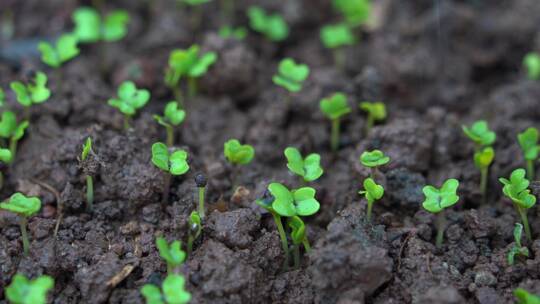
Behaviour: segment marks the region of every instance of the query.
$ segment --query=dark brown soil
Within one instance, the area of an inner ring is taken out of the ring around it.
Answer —
[[[200,30],[189,29],[188,15],[171,0],[149,1],[107,1],[106,8],[126,8],[132,16],[128,38],[120,42],[84,47],[80,56],[62,67],[63,81],[59,92],[55,74],[41,64],[29,45],[44,37],[53,37],[71,28],[70,13],[84,1],[3,0],[0,9],[14,10],[15,35],[0,46],[0,84],[3,89],[35,68],[49,72],[53,96],[46,104],[33,108],[31,128],[21,143],[15,164],[6,170],[7,184],[1,191],[2,199],[17,191],[42,198],[43,210],[30,220],[31,255],[24,259],[17,218],[0,211],[0,303],[5,303],[3,289],[17,271],[30,276],[49,274],[57,281],[51,296],[53,303],[144,303],[138,289],[147,282],[160,283],[167,270],[154,245],[156,234],[186,241],[188,215],[196,206],[195,174],[202,171],[209,176],[208,197],[210,213],[195,250],[182,269],[195,303],[513,303],[512,290],[519,286],[540,294],[540,209],[536,207],[528,212],[535,241],[529,244],[531,258],[508,267],[506,255],[513,242],[513,225],[518,219],[510,203],[502,197],[498,178],[523,165],[515,134],[540,123],[540,83],[526,80],[520,61],[526,52],[540,49],[540,2],[536,0],[495,1],[481,0],[375,1],[382,23],[378,29],[363,32],[360,44],[347,49],[346,71],[335,70],[331,54],[320,45],[319,26],[338,20],[327,0],[249,0],[237,1],[236,24],[246,24],[245,8],[253,3],[283,14],[291,26],[291,36],[283,43],[270,43],[253,32],[245,41],[223,40],[214,33],[222,23],[217,2],[206,6]],[[150,144],[165,138],[164,130],[151,119],[172,97],[163,84],[163,70],[170,50],[196,42],[218,52],[219,60],[200,83],[202,94],[189,102],[188,118],[177,133],[177,145],[189,151],[190,173],[173,180],[169,206],[160,205],[163,174],[150,163]],[[253,203],[273,180],[297,187],[299,181],[288,173],[282,150],[292,144],[304,151],[321,153],[325,175],[315,184],[322,211],[308,220],[312,252],[304,257],[301,270],[282,272],[283,255],[273,220]],[[438,185],[450,177],[460,179],[460,203],[447,213],[448,223],[443,250],[434,247],[434,217],[421,209],[422,188],[426,183]],[[459,126],[484,118],[497,133],[495,163],[490,169],[488,204],[480,204],[479,173],[472,161],[473,148]],[[386,152],[393,160],[381,170],[387,194],[374,208],[374,224],[364,223],[365,202],[357,193],[368,172],[357,161],[362,151],[377,148]],[[132,132],[122,131],[122,116],[105,102],[127,78],[152,91],[152,100],[135,119]],[[341,149],[334,157],[329,150],[329,123],[319,111],[318,100],[337,90],[346,92],[355,111],[344,120]],[[312,72],[302,92],[292,96],[293,109],[287,110],[285,92],[270,82],[278,62],[287,55],[310,65]],[[231,199],[231,168],[222,156],[223,142],[235,137],[256,147],[255,162],[241,169],[237,181],[247,190]],[[96,210],[90,215],[84,208],[84,177],[77,159],[86,136],[94,138]],[[355,105],[362,100],[382,100],[388,105],[389,117],[366,137],[361,136],[365,118]],[[11,92],[7,92],[8,107],[20,111]],[[123,270],[130,274],[118,283],[109,281]],[[56,221],[62,215],[57,237],[53,237]],[[100,74],[100,66],[106,66],[107,74]]]

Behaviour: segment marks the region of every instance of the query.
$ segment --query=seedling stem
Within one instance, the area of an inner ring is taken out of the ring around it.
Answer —
[[[336,119],[332,120],[331,142],[331,147],[333,152],[335,152],[338,150],[339,146],[340,123],[340,122],[339,118]]]
[[[128,115],[124,115],[123,126],[125,130],[129,130],[130,128],[130,117]]]
[[[29,250],[29,241],[26,227],[27,225],[27,221],[26,217],[23,216],[22,215],[19,223],[20,225],[22,239],[23,245],[23,251],[25,256],[28,256]]]
[[[89,211],[93,209],[94,194],[93,191],[93,180],[92,176],[88,175],[86,177],[86,183],[87,185],[86,190],[87,210]]]
[[[181,108],[184,108],[183,95],[181,90],[180,85],[177,85],[173,87],[173,92],[175,99],[179,104]]]
[[[293,245],[293,249],[294,263],[294,268],[297,269],[300,267],[300,249],[299,245]]]
[[[374,124],[374,119],[373,115],[369,114],[368,115],[366,125],[365,124],[364,136],[367,136],[372,128]]]
[[[303,242],[304,247],[306,252],[307,253],[309,254],[311,250],[311,247],[308,239],[307,236]]]
[[[167,146],[170,147],[174,146],[174,129],[172,125],[168,125],[164,127],[166,127],[166,131],[167,135],[166,140]]]
[[[343,48],[336,48],[333,50],[334,62],[339,71],[343,71],[345,66],[345,49]]]
[[[188,94],[190,98],[192,98],[196,95],[198,90],[197,87],[197,80],[193,77],[189,77],[188,80]]]
[[[285,257],[284,265],[284,269],[287,270],[289,265],[289,250],[288,246],[287,239],[284,228],[282,224],[281,217],[275,212],[271,212],[279,233],[282,245],[282,249],[283,249]]]
[[[527,165],[527,179],[532,181],[533,180],[534,180],[535,175],[534,164],[534,160],[528,160],[526,161]]]
[[[525,233],[529,241],[532,242],[532,234],[529,225],[527,215],[527,210],[523,208],[518,205],[516,205],[516,208],[521,218],[522,223],[524,227]]]
[[[443,212],[442,211],[438,213],[437,218],[437,229],[436,246],[437,248],[441,248],[443,242],[444,234],[444,230],[446,222],[446,220]]]
[[[17,148],[18,140],[12,137],[10,140],[9,149],[14,160],[17,150]]]
[[[480,170],[481,174],[481,179],[480,186],[482,197],[482,201],[484,205],[486,202],[487,187],[488,173],[488,167],[484,168],[483,168]]]

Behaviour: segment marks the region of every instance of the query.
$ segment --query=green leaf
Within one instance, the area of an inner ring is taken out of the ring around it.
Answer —
[[[529,185],[529,181],[525,177],[526,171],[520,168],[513,171],[509,180],[502,178],[498,179],[503,185],[503,193],[509,198],[516,204],[522,208],[528,209],[534,206],[536,202],[536,197],[530,194],[530,190],[527,189]]]
[[[57,68],[61,65],[61,63],[57,53],[53,46],[47,42],[46,42],[41,41],[38,45],[38,49],[41,53],[41,58],[44,63],[52,67]]]
[[[73,12],[72,18],[75,25],[74,34],[80,42],[90,43],[99,41],[101,34],[101,17],[98,12],[94,9],[89,7],[81,7]]]
[[[309,216],[315,214],[319,210],[320,206],[319,202],[315,198],[316,190],[310,187],[303,187],[293,191],[294,202],[296,210],[296,214],[302,216]]]
[[[527,71],[527,75],[529,79],[534,80],[539,80],[540,78],[540,54],[539,54],[535,52],[531,52],[527,54],[526,55],[523,60],[523,64]]]
[[[27,85],[27,88],[30,93],[31,97],[33,103],[37,104],[42,103],[49,99],[50,95],[50,90],[46,86],[47,81],[47,77],[45,73],[41,72],[36,72],[34,79],[34,84],[31,83]]]
[[[278,14],[268,15],[266,13],[263,9],[257,6],[250,6],[247,12],[248,17],[250,21],[250,26],[253,30],[262,34],[266,36],[269,40],[274,41],[281,41],[287,38],[289,34],[289,28],[282,16]]]
[[[40,276],[35,279],[30,281],[23,274],[16,274],[13,278],[11,283],[5,290],[6,298],[13,304],[47,304],[47,292],[54,287],[54,280],[52,277],[45,275]]]
[[[183,276],[175,274],[171,274],[167,276],[162,285],[164,298],[167,304],[183,304],[188,303],[191,299],[191,295],[185,288],[185,280]]]
[[[360,194],[364,194],[367,201],[371,203],[377,200],[381,199],[384,194],[384,188],[380,185],[376,184],[374,180],[371,178],[366,178],[363,183],[364,189],[363,191],[359,191]]]
[[[530,127],[523,132],[518,134],[518,141],[521,148],[523,152],[524,158],[527,160],[533,160],[531,161],[537,160],[540,149],[540,145],[538,144],[539,134],[538,129]]]
[[[129,15],[126,11],[122,10],[115,10],[106,16],[104,22],[102,32],[103,30],[103,40],[108,41],[116,41],[122,39],[127,33],[127,25],[130,19]]]
[[[10,163],[12,159],[12,154],[10,150],[8,149],[0,148],[0,161],[4,162],[5,163]]]
[[[201,233],[202,229],[202,222],[199,213],[196,211],[192,211],[188,220],[188,222],[190,229],[190,234],[195,238],[193,239],[197,239]]]
[[[366,151],[362,153],[360,157],[360,161],[365,167],[369,167],[369,168],[381,166],[387,164],[390,160],[391,159],[382,152],[383,151],[378,150],[374,150],[372,151]]]
[[[29,217],[37,213],[41,208],[41,200],[36,197],[27,197],[22,194],[18,192],[10,197],[7,201],[0,203],[0,209],[8,210],[8,211],[27,217]]]
[[[15,82],[11,82],[10,85],[11,89],[15,92],[17,100],[20,104],[26,107],[31,106],[32,102],[31,96],[30,93],[24,84],[20,82],[16,81]]]
[[[207,72],[209,67],[214,64],[217,60],[217,53],[213,52],[209,52],[207,53],[206,53],[197,60],[191,68],[189,72],[189,76],[192,77],[197,78],[203,76]]]
[[[344,46],[352,45],[357,42],[356,38],[353,33],[350,29],[346,24],[338,24],[334,25],[327,25],[322,28],[320,32],[320,37],[325,47],[332,49]]]
[[[474,153],[474,162],[476,167],[480,169],[488,168],[491,164],[495,156],[494,148],[490,147],[486,147],[481,150]]]
[[[245,27],[240,27],[234,28],[230,26],[222,26],[219,30],[218,34],[221,38],[226,39],[231,39],[231,38],[239,40],[244,40],[247,35],[247,31]]]
[[[186,253],[181,249],[181,244],[179,240],[174,241],[169,245],[166,240],[166,239],[162,237],[158,237],[156,240],[156,246],[158,249],[161,258],[165,260],[170,267],[175,267],[179,266],[184,262],[186,257]]]
[[[178,104],[176,101],[172,101],[168,103],[167,104],[164,111],[164,115],[167,119],[172,125],[177,126],[183,122],[187,113],[183,110],[178,108]]]
[[[342,93],[334,93],[331,97],[323,98],[320,102],[320,108],[324,115],[328,118],[332,120],[338,119],[342,116],[351,112],[351,109],[347,103],[347,97]]]
[[[145,298],[146,304],[166,304],[162,299],[161,291],[160,291],[159,287],[156,286],[152,284],[145,284],[141,289],[141,293],[144,297]]]
[[[88,137],[83,145],[83,148],[81,156],[81,160],[85,161],[92,148],[92,139],[89,137]]]
[[[255,153],[254,148],[250,145],[246,144],[242,146],[239,141],[235,139],[231,139],[224,143],[224,154],[228,161],[233,164],[240,164],[244,165],[250,163],[253,158]]]
[[[374,121],[381,121],[385,119],[386,119],[387,114],[385,105],[381,102],[368,102],[367,101],[359,103],[359,108],[367,113],[372,117]]]
[[[293,217],[288,218],[288,224],[291,229],[291,234],[290,234],[294,244],[297,245],[301,244],[305,239],[306,237],[306,230],[305,225],[301,218],[297,216],[293,216]]]
[[[187,152],[183,150],[179,150],[172,153],[169,160],[170,164],[170,173],[174,175],[182,175],[186,173],[189,169],[189,166],[187,162]]]
[[[272,207],[279,215],[289,217],[296,215],[296,211],[294,203],[294,198],[292,193],[283,185],[279,183],[271,183],[268,187],[268,189],[274,198],[272,205]]]
[[[113,98],[108,100],[108,104],[120,110],[124,114],[130,116],[134,115],[138,109],[142,108],[148,102],[150,98],[150,94],[148,90],[141,89],[137,89],[135,85],[132,81],[124,81],[119,87],[117,92],[119,99]]]
[[[496,134],[490,130],[487,121],[481,120],[476,122],[470,127],[462,126],[463,131],[476,145],[481,146],[487,146],[491,145],[495,142],[496,138]]]
[[[17,121],[15,113],[14,113],[10,111],[6,111],[2,113],[2,114],[0,122],[0,137],[5,138],[11,138],[14,132],[17,127]]]
[[[304,160],[304,180],[308,182],[310,182],[318,179],[324,172],[324,171],[320,165],[320,155],[315,153],[312,153],[307,156]]]
[[[524,289],[520,288],[518,288],[514,290],[514,296],[519,300],[515,303],[518,304],[540,304],[540,297],[536,295],[530,293]]]
[[[362,24],[368,21],[371,11],[371,0],[333,0],[333,5],[336,10],[342,14],[343,14],[347,23],[352,26],[357,26]]]
[[[297,92],[301,90],[304,82],[309,75],[310,70],[308,66],[304,64],[297,64],[293,59],[289,58],[284,58],[280,63],[278,69],[278,74],[273,76],[273,81],[275,84],[285,88],[286,89],[291,92]]]
[[[157,167],[167,172],[169,171],[169,155],[167,146],[163,143],[159,142],[152,144],[152,163]]]
[[[432,186],[428,185],[423,188],[423,192],[425,196],[425,200],[422,205],[428,211],[433,213],[437,213],[449,207],[454,205],[459,200],[459,196],[457,196],[456,192],[459,185],[459,181],[455,179],[448,179],[442,186],[440,190]]]
[[[77,38],[73,35],[65,34],[60,37],[56,43],[60,61],[62,63],[67,61],[73,58],[78,55],[80,51],[77,46]]]

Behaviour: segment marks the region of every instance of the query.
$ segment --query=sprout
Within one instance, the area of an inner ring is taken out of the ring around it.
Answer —
[[[515,261],[515,255],[520,256],[529,257],[529,251],[527,247],[523,246],[522,247],[521,241],[523,229],[523,225],[521,223],[517,223],[515,224],[514,233],[513,232],[515,241],[514,245],[510,251],[508,253],[507,260],[509,265],[514,265]]]
[[[11,153],[11,158],[9,163],[11,163],[15,158],[17,150],[17,146],[18,142],[24,135],[25,131],[29,124],[28,121],[24,121],[17,125],[17,119],[15,114],[11,111],[7,111],[2,113],[0,124],[0,137],[7,139],[9,139],[9,149]]]
[[[28,218],[36,214],[41,208],[41,200],[36,197],[27,197],[20,193],[14,193],[8,200],[4,202],[0,203],[0,209],[3,209],[19,215],[20,219],[20,225],[21,233],[23,244],[24,255],[27,256],[29,251],[29,242],[26,228],[27,224]]]
[[[158,142],[152,145],[152,158],[151,160],[154,165],[168,174],[165,174],[164,187],[162,199],[162,203],[166,203],[168,199],[169,187],[170,187],[171,175],[179,176],[185,174],[189,170],[189,166],[187,162],[188,153],[184,150],[179,150],[175,151],[171,154],[169,154],[168,147],[164,143]]]
[[[320,38],[326,48],[333,50],[334,58],[334,62],[337,68],[342,70],[345,64],[345,59],[344,46],[354,45],[356,42],[356,38],[350,28],[345,24],[337,24],[335,25],[327,25],[322,28],[320,32]]]
[[[511,199],[515,207],[521,218],[528,240],[532,242],[532,236],[527,217],[527,210],[534,206],[536,202],[536,197],[530,193],[529,187],[529,181],[525,177],[525,170],[520,168],[515,170],[511,173],[510,180],[503,178],[499,178],[499,180],[503,185],[503,191],[504,195]]]
[[[370,176],[373,180],[378,170],[378,167],[386,164],[390,162],[390,157],[386,156],[382,151],[378,150],[374,150],[372,151],[365,151],[361,154],[360,159],[361,164],[366,167],[371,169],[370,170]]]
[[[10,285],[7,286],[5,290],[5,294],[8,301],[13,304],[47,304],[47,294],[54,286],[54,280],[52,277],[45,275],[40,276],[32,280],[27,279],[23,274],[15,274]]]
[[[200,47],[197,45],[192,45],[189,49],[185,50],[180,49],[176,49],[171,52],[169,57],[168,66],[165,73],[165,82],[168,87],[173,90],[176,101],[183,105],[183,99],[180,86],[180,80],[187,77],[188,87],[188,92],[189,96],[195,96],[197,89],[197,84],[196,79],[205,75],[208,70],[217,60],[217,53],[213,52],[209,52],[202,54],[200,52]]]
[[[515,303],[518,304],[539,304],[540,302],[540,297],[536,295],[530,293],[524,289],[520,288],[518,288],[513,291],[514,296],[519,300]]]
[[[540,78],[540,54],[539,54],[535,52],[530,52],[524,57],[523,61],[523,65],[526,69],[528,78],[532,80],[539,80]]]
[[[373,203],[377,200],[381,199],[384,194],[384,190],[383,186],[376,184],[374,180],[372,178],[368,178],[363,181],[364,190],[359,191],[358,193],[365,196],[365,197],[368,202],[368,206],[366,216],[367,220],[370,221],[371,219],[372,209]]]
[[[225,39],[229,39],[244,40],[247,35],[247,31],[245,27],[240,27],[234,28],[230,26],[222,26],[219,30],[218,34],[221,38]]]
[[[77,46],[78,41],[76,36],[69,34],[61,35],[54,46],[47,42],[40,42],[38,45],[38,50],[41,52],[42,60],[44,63],[54,68],[59,68],[63,63],[68,61],[73,58],[79,54],[79,50]]]
[[[492,145],[496,139],[496,133],[490,130],[487,121],[481,120],[473,123],[472,127],[468,127],[464,125],[462,127],[463,131],[475,144],[475,151],[479,150],[483,147]]]
[[[254,148],[250,145],[247,144],[243,145],[236,139],[231,139],[224,143],[224,154],[228,162],[233,165],[232,179],[233,189],[236,188],[236,182],[238,171],[237,165],[244,165],[249,164],[252,160],[255,154]]]
[[[385,105],[381,102],[366,102],[368,101],[359,103],[359,108],[368,114],[367,120],[364,131],[366,136],[368,135],[371,129],[376,121],[381,121],[386,119],[387,114]]]
[[[474,162],[476,167],[480,170],[481,176],[480,187],[484,204],[486,200],[487,185],[488,179],[488,173],[489,167],[493,161],[495,154],[493,147],[486,147],[474,153]]]
[[[527,176],[528,180],[533,180],[535,176],[534,162],[538,159],[540,149],[540,145],[538,144],[539,134],[538,129],[530,127],[523,132],[518,134],[518,141],[521,148],[523,152],[524,159],[526,160]]]
[[[335,9],[344,15],[346,21],[349,25],[353,26],[357,26],[362,24],[366,22],[370,16],[371,10],[371,0],[333,0],[332,2]]]
[[[308,66],[304,64],[297,64],[293,59],[289,58],[284,58],[279,64],[278,73],[274,75],[272,79],[275,84],[284,88],[290,92],[299,92],[302,88],[304,82],[307,78],[309,76],[310,70]]]
[[[202,220],[205,216],[205,210],[204,206],[205,200],[205,194],[207,183],[207,179],[205,175],[201,173],[200,173],[196,175],[194,179],[197,187],[198,189],[199,202],[198,207],[198,212]]]
[[[74,34],[81,43],[94,43],[100,41],[105,41],[110,42],[122,39],[127,33],[127,25],[129,21],[129,14],[123,10],[115,10],[108,14],[102,19],[98,11],[90,7],[81,7],[74,11],[72,18],[75,25]]]
[[[146,105],[150,98],[150,91],[143,89],[137,89],[135,85],[132,81],[124,81],[119,87],[117,93],[119,98],[113,98],[108,100],[108,104],[113,107],[117,108],[120,112],[124,114],[124,128],[129,130],[130,126],[130,120],[136,113],[136,111]]]
[[[193,248],[193,243],[200,235],[202,231],[202,223],[201,218],[198,212],[196,211],[192,211],[189,218],[188,223],[189,227],[188,238],[188,246],[187,244],[188,250],[188,255],[191,255]]]
[[[351,109],[347,103],[347,97],[342,93],[336,93],[329,97],[323,98],[320,102],[320,108],[324,115],[331,120],[332,124],[331,139],[331,147],[334,152],[338,150],[339,146],[340,128],[340,121],[341,117],[351,112]]]
[[[6,149],[0,148],[0,162],[7,164],[10,164],[12,160],[12,154],[10,150],[8,149]],[[4,181],[4,177],[2,172],[0,170],[0,189],[3,188]]]
[[[299,150],[293,147],[288,147],[283,151],[288,161],[287,166],[289,170],[293,173],[302,177],[304,182],[311,182],[316,180],[322,175],[324,171],[320,165],[320,155],[316,153],[309,154],[306,158],[303,158]]]
[[[167,141],[166,139],[167,146],[172,147],[174,144],[174,127],[178,126],[184,121],[186,114],[185,110],[179,109],[179,104],[175,101],[170,101],[172,102],[167,103],[164,110],[164,116],[154,115],[154,118],[158,123],[166,128],[167,136]]]
[[[93,209],[94,195],[93,188],[94,190],[93,183],[93,179],[92,175],[88,174],[86,174],[86,186],[87,184],[86,192],[87,210],[90,211]],[[81,155],[81,162],[84,162],[88,157],[88,155],[92,152],[93,154],[92,147],[92,140],[89,136],[83,145],[83,149]]]
[[[29,120],[29,109],[32,104],[39,104],[43,103],[48,100],[51,94],[50,90],[47,87],[47,76],[42,72],[37,72],[32,82],[28,84],[24,84],[21,82],[16,81],[10,83],[11,89],[16,93],[16,97],[18,102],[25,107],[25,118]]]
[[[248,8],[247,14],[250,22],[250,26],[253,30],[262,34],[267,38],[272,41],[281,41],[287,38],[289,33],[289,28],[287,24],[281,15],[277,14],[269,15],[261,8],[257,6],[252,6]]]
[[[294,216],[289,218],[288,218],[287,222],[289,227],[291,228],[291,238],[293,242],[294,267],[299,269],[300,261],[300,253],[299,248],[302,243],[307,253],[309,253],[311,249],[309,242],[307,238],[306,228],[304,223],[299,216]]]
[[[423,208],[430,212],[438,215],[437,222],[437,234],[436,243],[437,249],[442,246],[445,222],[445,218],[442,211],[447,208],[452,206],[458,202],[459,197],[456,193],[459,186],[459,181],[455,179],[448,179],[443,183],[442,187],[438,189],[430,185],[425,186],[422,190],[425,196],[425,200],[422,204]]]
[[[162,237],[158,237],[156,240],[156,246],[158,249],[161,258],[165,260],[167,264],[167,271],[169,275],[170,275],[176,272],[178,266],[182,265],[186,258],[186,253],[181,249],[181,245],[180,241],[176,240],[169,244],[166,239]]]
[[[141,289],[141,293],[144,297],[147,304],[187,304],[191,299],[191,295],[185,288],[185,279],[182,275],[174,274],[169,274],[165,279],[162,284],[162,289],[155,285],[151,284],[145,284]]]

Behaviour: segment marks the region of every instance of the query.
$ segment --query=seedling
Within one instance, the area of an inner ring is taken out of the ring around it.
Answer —
[[[379,121],[383,121],[387,116],[386,108],[383,102],[366,102],[368,101],[359,103],[360,109],[367,113],[368,117],[366,122],[364,131],[366,136],[368,135],[375,122]]]
[[[24,135],[25,131],[29,124],[26,120],[17,125],[17,117],[13,112],[9,111],[2,112],[0,123],[0,137],[4,138],[9,140],[9,149],[11,153],[11,157],[10,164],[15,158],[17,150],[17,146],[18,142]]]
[[[373,204],[376,200],[380,200],[384,194],[384,190],[383,186],[376,184],[372,178],[366,178],[363,183],[364,189],[358,192],[359,194],[364,195],[368,203],[366,217],[367,221],[371,221],[372,210]]]
[[[252,6],[248,8],[247,14],[250,22],[250,26],[253,30],[262,34],[268,39],[276,42],[285,40],[289,34],[289,28],[286,22],[280,14],[274,14],[270,15],[266,13],[263,9],[257,6]]]
[[[499,178],[499,180],[503,185],[503,191],[504,195],[511,199],[516,209],[519,214],[527,236],[528,240],[532,242],[532,236],[527,217],[527,210],[534,206],[536,203],[536,197],[530,193],[529,187],[529,181],[525,177],[526,171],[520,168],[515,170],[511,173],[510,180],[503,178]]]
[[[145,284],[141,289],[141,293],[144,297],[146,301],[146,304],[185,304],[189,303],[191,299],[191,295],[185,288],[185,279],[182,275],[174,274],[169,274],[165,279],[162,284],[161,291],[158,286],[151,284]]]
[[[10,164],[12,160],[12,154],[10,150],[8,149],[6,149],[0,148],[0,162],[4,163],[5,164]],[[3,188],[4,180],[4,176],[2,172],[0,170],[0,189]]]
[[[488,177],[488,173],[489,167],[492,163],[495,156],[494,148],[490,147],[486,147],[474,153],[474,161],[475,165],[480,171],[481,175],[480,188],[483,200],[484,204],[486,200],[486,196]]]
[[[302,89],[304,81],[306,80],[309,75],[310,71],[309,67],[304,64],[297,64],[293,59],[289,58],[284,58],[279,64],[278,73],[274,75],[272,79],[275,84],[284,88],[290,93],[294,93],[298,92]],[[290,97],[289,95],[287,101],[290,102]]]
[[[320,165],[320,155],[316,153],[309,154],[304,159],[298,149],[292,147],[288,147],[283,151],[288,161],[287,166],[290,171],[295,174],[302,177],[304,182],[311,182],[316,180],[322,175],[324,171]]]
[[[180,241],[176,240],[169,244],[166,239],[162,237],[158,237],[156,240],[156,246],[158,249],[161,258],[165,260],[167,264],[167,271],[169,275],[176,273],[177,267],[183,264],[186,258],[186,253],[181,249],[181,245]]]
[[[441,248],[443,240],[445,223],[445,218],[442,211],[447,208],[452,206],[458,202],[459,198],[456,192],[459,186],[459,181],[455,179],[448,179],[443,183],[442,187],[438,189],[430,185],[425,186],[422,190],[425,196],[425,200],[422,204],[423,208],[432,213],[438,215],[437,222],[437,231],[436,244],[437,248]]]
[[[204,4],[209,2],[212,0],[178,0],[182,3],[186,5],[195,6]]]
[[[531,52],[526,55],[523,60],[523,65],[526,69],[528,78],[532,80],[539,80],[540,78],[540,54],[539,54],[535,52]]]
[[[468,127],[464,125],[462,127],[463,131],[475,144],[475,151],[479,151],[483,147],[489,146],[493,144],[496,139],[496,133],[490,130],[487,121],[481,120],[473,123],[472,127]]]
[[[47,294],[54,286],[54,279],[51,277],[46,275],[42,275],[32,280],[27,279],[23,274],[15,274],[10,285],[7,286],[5,290],[5,295],[8,301],[13,304],[47,304]]]
[[[386,156],[383,151],[377,150],[370,151],[366,151],[361,154],[360,159],[361,164],[366,167],[370,169],[370,176],[373,180],[378,171],[378,167],[386,164],[390,162],[390,157]]]
[[[244,40],[247,35],[247,29],[244,27],[238,27],[234,28],[230,26],[224,26],[220,28],[218,33],[221,38],[225,39],[229,39]]]
[[[336,10],[343,14],[347,23],[352,26],[357,26],[362,24],[366,22],[370,16],[371,10],[371,0],[333,0],[333,5]]]
[[[518,304],[540,304],[540,297],[536,295],[530,293],[524,289],[520,288],[518,288],[513,291],[514,296],[519,300],[515,303]]]
[[[167,203],[171,179],[171,175],[179,176],[185,174],[189,170],[189,166],[187,162],[188,153],[184,150],[177,150],[170,154],[166,145],[160,142],[152,144],[152,163],[157,167],[167,173],[165,176],[164,187],[162,199],[162,203]]]
[[[236,181],[238,173],[238,165],[245,165],[249,164],[252,160],[255,154],[254,148],[250,145],[246,144],[242,145],[237,139],[231,139],[224,143],[224,154],[228,162],[233,165],[232,173],[232,177],[233,191],[236,186]]]
[[[530,127],[523,132],[518,134],[518,141],[523,153],[524,158],[526,161],[527,175],[527,179],[532,180],[535,178],[535,172],[534,163],[538,158],[540,147],[538,143],[539,133],[538,129]]]
[[[166,128],[167,136],[166,140],[167,146],[171,147],[174,146],[174,127],[178,126],[185,120],[186,114],[185,110],[179,109],[179,104],[175,101],[170,101],[165,107],[164,112],[164,116],[154,115],[154,118],[158,123]]]
[[[79,54],[79,50],[77,46],[77,37],[71,34],[64,34],[59,37],[55,45],[43,41],[38,44],[38,49],[41,53],[41,57],[43,62],[48,65],[56,69],[60,67],[63,63],[68,61],[73,58]]]
[[[515,256],[522,256],[526,258],[529,257],[529,251],[527,247],[523,246],[522,247],[521,240],[523,229],[523,225],[520,223],[516,223],[515,226],[513,234],[514,234],[514,238],[515,240],[514,245],[510,251],[509,252],[507,258],[509,266],[510,265],[514,265],[515,261]]]
[[[87,210],[90,211],[93,209],[94,195],[93,179],[92,175],[91,175],[87,173],[86,176],[86,194]],[[84,162],[88,157],[91,152],[93,153],[92,148],[92,140],[89,136],[83,145],[83,147],[81,155],[81,161]]]
[[[30,107],[34,104],[39,104],[43,103],[48,100],[51,94],[49,89],[47,87],[47,76],[42,72],[36,72],[35,76],[32,82],[27,84],[20,82],[16,81],[10,83],[10,87],[16,94],[17,101],[25,108],[25,118],[29,120],[29,111]]]
[[[191,255],[193,248],[193,243],[200,235],[202,231],[202,223],[201,218],[198,212],[193,210],[188,221],[189,228],[188,239],[188,255]]]
[[[0,209],[3,209],[19,215],[20,219],[19,223],[20,225],[21,233],[23,244],[24,255],[27,256],[29,252],[29,241],[26,228],[28,220],[28,218],[36,214],[40,210],[41,206],[41,200],[36,197],[27,197],[20,193],[15,193],[6,201],[0,203]]]
[[[75,25],[74,34],[80,43],[94,43],[100,41],[112,42],[122,39],[127,33],[127,25],[129,21],[129,14],[123,10],[115,10],[108,14],[103,18],[98,12],[98,11],[90,7],[81,7],[74,11],[72,18]]]
[[[291,238],[293,242],[293,248],[294,266],[297,270],[300,265],[300,246],[302,243],[307,253],[309,253],[311,249],[309,242],[306,235],[306,228],[304,223],[299,216],[295,216],[288,218],[288,225],[291,229]]]
[[[335,65],[341,70],[343,70],[345,63],[345,51],[344,47],[347,46],[353,45],[357,42],[356,38],[350,28],[345,24],[338,24],[334,25],[327,25],[322,28],[320,32],[320,38],[326,48],[331,49],[333,52]]]
[[[146,105],[150,98],[150,91],[143,89],[137,89],[135,85],[132,81],[124,81],[119,87],[117,93],[119,98],[113,98],[108,100],[108,104],[113,107],[117,108],[120,112],[124,114],[124,127],[126,130],[130,128],[130,121],[132,117],[136,114],[137,110],[141,108]]]
[[[331,120],[332,124],[331,135],[331,147],[334,152],[338,151],[339,146],[340,128],[340,121],[341,117],[351,112],[351,109],[347,103],[347,97],[342,93],[336,93],[329,97],[323,98],[320,102],[320,108],[324,115]]]
[[[201,219],[204,219],[205,215],[205,210],[204,206],[205,200],[205,194],[207,183],[207,179],[205,175],[201,173],[200,173],[195,176],[195,182],[198,189],[199,204],[198,205],[198,214],[200,215]]]
[[[213,52],[209,52],[202,54],[198,45],[192,45],[189,49],[185,50],[179,49],[173,50],[170,54],[167,68],[165,74],[165,83],[173,91],[176,101],[183,105],[183,98],[180,86],[180,80],[186,77],[188,86],[188,92],[189,96],[195,96],[197,89],[197,79],[205,75],[208,70],[217,60],[217,53]]]

